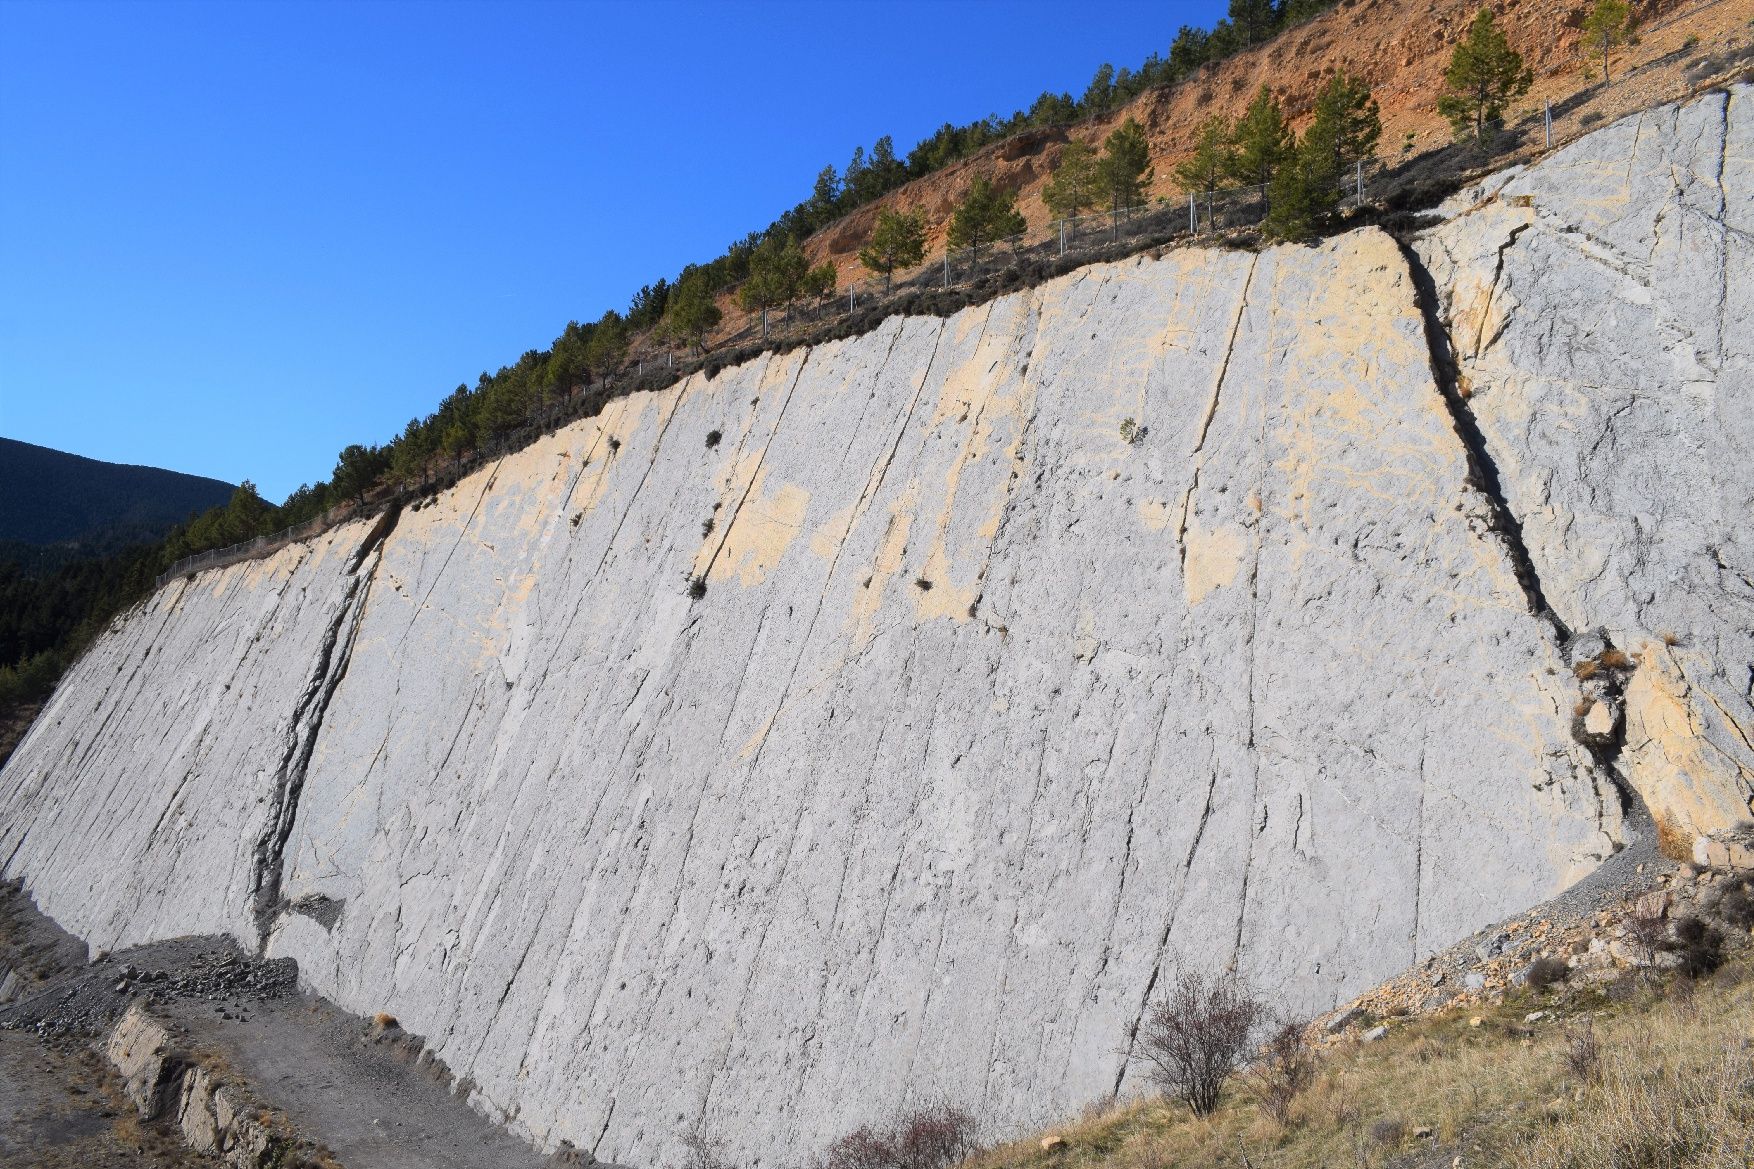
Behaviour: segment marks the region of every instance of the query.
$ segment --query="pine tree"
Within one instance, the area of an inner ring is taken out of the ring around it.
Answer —
[[[1582,43],[1592,55],[1600,54],[1604,83],[1611,85],[1610,58],[1613,50],[1628,39],[1632,26],[1632,13],[1625,0],[1597,0],[1582,26]]]
[[[1225,168],[1230,178],[1241,185],[1268,189],[1279,168],[1290,157],[1295,141],[1285,122],[1280,104],[1267,87],[1263,85],[1235,127]]]
[[[1134,118],[1130,117],[1104,140],[1103,154],[1096,164],[1098,191],[1110,204],[1111,210],[1117,212],[1142,202],[1153,175],[1149,162],[1149,145],[1142,127]]]
[[[704,270],[694,268],[684,273],[672,290],[665,319],[665,329],[670,335],[691,345],[699,352],[705,352],[705,338],[722,321],[722,312],[715,301]]]
[[[739,303],[747,311],[760,312],[762,340],[768,337],[768,314],[770,309],[788,304],[798,296],[801,283],[809,268],[808,261],[795,239],[787,236],[784,240],[771,236],[759,245],[751,256],[749,275],[739,290]]]
[[[821,264],[805,272],[799,283],[799,297],[817,300],[819,304],[833,295],[836,291],[838,274],[833,261],[825,261]]]
[[[1230,23],[1245,48],[1261,42],[1270,37],[1277,23],[1277,18],[1272,0],[1230,0],[1228,14]]]
[[[1379,106],[1362,79],[1341,71],[1329,79],[1318,94],[1315,106],[1315,120],[1311,129],[1333,153],[1332,166],[1336,183],[1342,187],[1355,170],[1357,163],[1373,156],[1381,134]]]
[[[470,448],[470,438],[469,431],[463,423],[459,421],[452,423],[445,428],[440,438],[439,451],[442,456],[451,460],[454,464],[460,461],[462,453]]]
[[[586,347],[586,361],[589,369],[599,377],[606,377],[619,368],[625,359],[628,346],[628,333],[623,318],[614,310],[607,310],[592,328]]]
[[[890,290],[894,271],[920,264],[925,252],[925,223],[920,211],[902,211],[882,210],[867,244],[858,254],[858,258],[867,270],[885,275],[885,293]]]
[[[1044,202],[1055,215],[1074,221],[1081,211],[1094,207],[1102,195],[1097,156],[1085,143],[1073,139],[1064,147],[1052,176],[1041,192]]]
[[[639,329],[648,328],[660,322],[663,316],[670,290],[667,280],[660,278],[655,284],[645,285],[633,296],[625,319],[632,328]]]
[[[1015,206],[1016,193],[999,190],[984,176],[976,176],[955,212],[949,229],[947,243],[952,248],[969,247],[978,263],[980,245],[1020,233],[1026,228],[1026,222]]]
[[[895,156],[893,137],[886,135],[875,141],[865,176],[874,193],[873,197],[886,193],[904,183],[908,179],[907,167]]]
[[[1087,87],[1081,103],[1082,110],[1086,113],[1102,113],[1109,109],[1114,99],[1114,89],[1115,69],[1110,63],[1104,63],[1098,69]]]
[[[1506,105],[1527,92],[1533,81],[1532,72],[1524,66],[1521,56],[1511,49],[1502,31],[1496,27],[1491,12],[1483,8],[1472,22],[1467,38],[1457,45],[1445,74],[1446,92],[1439,98],[1437,110],[1450,121],[1458,139],[1472,135],[1476,145],[1486,145],[1489,132],[1501,122]]]
[[[1213,222],[1213,200],[1215,191],[1228,182],[1227,164],[1231,129],[1221,117],[1212,117],[1202,125],[1192,154],[1175,168],[1174,176],[1184,192],[1191,195],[1204,194],[1206,198],[1208,223]]]
[[[841,183],[835,168],[830,164],[820,172],[815,182],[810,203],[811,213],[818,223],[826,223],[832,218],[837,209],[841,193]]]
[[[1045,91],[1034,102],[1027,114],[1027,120],[1031,126],[1049,126],[1064,125],[1076,120],[1078,113],[1077,103],[1067,93],[1055,94]]]
[[[1182,24],[1170,48],[1169,59],[1170,70],[1178,77],[1184,77],[1194,72],[1209,59],[1211,35],[1205,30]]]
[[[352,499],[363,503],[366,494],[373,486],[379,473],[388,468],[389,458],[381,448],[352,444],[342,450],[330,480],[330,493],[334,500]]]
[[[1306,239],[1318,233],[1332,218],[1339,202],[1336,139],[1336,127],[1332,118],[1323,118],[1318,111],[1318,117],[1307,130],[1301,142],[1296,142],[1275,173],[1270,186],[1270,209],[1264,225],[1267,235],[1286,240]]]
[[[868,201],[869,195],[869,181],[866,174],[868,167],[863,146],[857,146],[844,172],[842,186],[843,193],[853,207]]]

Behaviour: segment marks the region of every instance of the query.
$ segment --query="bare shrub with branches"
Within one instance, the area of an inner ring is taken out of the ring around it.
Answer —
[[[1565,1055],[1567,1070],[1580,1083],[1592,1083],[1599,1077],[1601,1068],[1601,1049],[1592,1025],[1586,1020],[1582,1025],[1567,1030],[1567,1044]]]
[[[1653,963],[1658,952],[1663,949],[1668,939],[1668,922],[1659,914],[1635,914],[1624,920],[1623,925],[1627,941],[1641,957],[1646,966]]]
[[[1266,1013],[1262,1002],[1233,974],[1210,979],[1197,973],[1182,971],[1167,995],[1151,1008],[1140,1031],[1139,1047],[1161,1089],[1186,1103],[1197,1117],[1210,1115],[1216,1108],[1224,1085],[1250,1052]]]
[[[1307,1036],[1307,1025],[1299,1021],[1283,1021],[1272,1031],[1255,1060],[1245,1072],[1245,1081],[1250,1092],[1273,1120],[1282,1126],[1289,1124],[1293,1102],[1313,1082],[1316,1071],[1316,1051]]]
[[[882,1124],[862,1127],[836,1140],[819,1159],[819,1169],[948,1169],[979,1151],[978,1126],[973,1116],[961,1108],[942,1102],[934,1102],[907,1111]]]

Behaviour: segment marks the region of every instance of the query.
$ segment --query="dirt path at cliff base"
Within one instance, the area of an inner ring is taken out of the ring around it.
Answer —
[[[87,959],[86,947],[41,914],[17,883],[0,885],[0,1000],[0,1169],[126,1166],[172,1169],[217,1163],[186,1148],[168,1115],[142,1122],[103,1052],[104,1037],[137,999],[177,1034],[192,1061],[224,1073],[290,1122],[307,1148],[351,1169],[530,1169],[554,1162],[474,1111],[419,1040],[391,1022],[360,1019],[298,989],[296,965],[289,960],[257,961],[226,938],[181,938]]]

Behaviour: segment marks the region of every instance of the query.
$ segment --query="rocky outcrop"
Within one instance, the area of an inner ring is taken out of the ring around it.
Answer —
[[[285,1118],[257,1103],[250,1091],[191,1053],[172,1027],[136,999],[116,1023],[104,1042],[105,1055],[124,1082],[124,1090],[143,1122],[166,1116],[188,1147],[234,1169],[338,1169],[332,1159],[322,1154],[305,1155]]]
[[[541,1144],[650,1164],[702,1129],[753,1160],[792,1155],[911,1102],[947,1095],[1002,1127],[1042,1122],[1140,1079],[1131,1039],[1150,996],[1180,968],[1238,969],[1295,1008],[1322,1009],[1586,875],[1625,838],[1619,772],[1654,793],[1643,759],[1730,749],[1705,707],[1733,698],[1741,593],[1641,601],[1667,574],[1742,563],[1734,519],[1750,436],[1725,423],[1669,486],[1655,471],[1684,411],[1714,411],[1715,377],[1665,382],[1673,353],[1643,350],[1607,447],[1642,469],[1636,493],[1604,484],[1584,406],[1561,403],[1563,363],[1622,340],[1551,340],[1604,263],[1535,223],[1554,183],[1594,208],[1567,152],[1489,192],[1409,253],[1377,230],[1258,254],[1190,250],[1094,268],[944,319],[891,319],[875,332],[621,400],[399,516],[170,586],[106,637],[72,674],[0,778],[0,855],[52,914],[99,946],[218,928],[295,959],[310,984],[355,1011],[391,1010],[473,1088],[477,1105]],[[1685,156],[1695,121],[1747,143],[1733,105],[1704,103],[1595,141],[1600,170]],[[1746,355],[1734,311],[1652,290],[1644,309]],[[1670,781],[1703,803],[1684,831],[1712,828],[1734,813],[1735,772],[1715,765]],[[1740,221],[1697,200],[1660,218],[1698,237]],[[1677,662],[1669,709],[1645,699],[1661,660]],[[1666,196],[1638,188],[1596,236]],[[1675,646],[1634,638],[1674,611]],[[1576,539],[1587,508],[1600,558]]]
[[[1459,203],[1480,202],[1428,236],[1418,247],[1441,295],[1462,389],[1509,509],[1516,516],[1546,603],[1573,638],[1568,655],[1588,685],[1604,675],[1618,694],[1590,693],[1595,734],[1619,750],[1619,767],[1651,808],[1678,856],[1688,856],[1693,839],[1745,819],[1754,790],[1754,335],[1754,135],[1747,87],[1640,114],[1566,147],[1533,168],[1501,176]]]

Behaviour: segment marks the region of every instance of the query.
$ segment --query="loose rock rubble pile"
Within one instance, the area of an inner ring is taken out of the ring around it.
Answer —
[[[174,1000],[212,1002],[214,1011],[226,1017],[241,1017],[251,1004],[297,992],[297,963],[288,959],[257,961],[216,939],[184,939],[135,950],[123,961],[99,952],[87,967],[64,972],[39,986],[25,987],[15,1003],[0,1007],[0,1029],[33,1031],[44,1040],[88,1039],[106,1032],[137,997],[158,1005]]]
[[[1712,965],[1727,951],[1749,945],[1754,919],[1754,867],[1672,866],[1655,862],[1637,866],[1637,880],[1621,895],[1585,912],[1568,912],[1564,904],[1544,906],[1467,939],[1380,986],[1320,1020],[1323,1034],[1330,1042],[1356,1030],[1365,1041],[1388,1033],[1380,1022],[1478,1005],[1498,1005],[1514,992],[1563,984],[1576,988],[1612,984],[1645,969],[1698,973]]]

